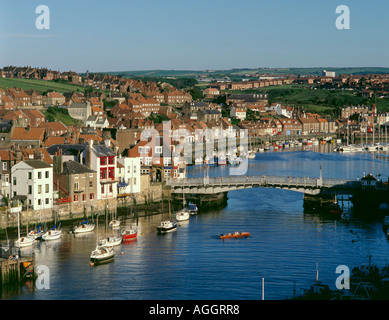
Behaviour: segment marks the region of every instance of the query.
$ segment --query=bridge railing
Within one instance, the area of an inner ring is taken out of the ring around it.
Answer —
[[[208,185],[210,186],[238,184],[249,185],[264,185],[262,186],[270,185],[298,187],[328,187],[328,188],[353,182],[352,180],[340,179],[324,179],[308,177],[278,176],[271,176],[258,175],[254,176],[239,176],[217,177],[203,177],[184,179],[179,181],[173,180],[168,180],[167,185],[174,187],[194,187]]]

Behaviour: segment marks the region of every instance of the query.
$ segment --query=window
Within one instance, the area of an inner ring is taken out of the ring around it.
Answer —
[[[42,177],[42,172],[38,172],[38,179],[41,179]]]
[[[8,170],[7,169],[7,162],[3,162],[2,165],[4,171]]]
[[[86,194],[82,194],[82,201],[86,201]]]
[[[105,168],[101,168],[100,171],[100,179],[106,179],[107,177],[107,169]]]
[[[45,200],[45,204],[47,204],[48,206],[49,202],[49,198],[46,198]]]
[[[93,187],[93,181],[89,181],[89,187]]]
[[[113,187],[111,183],[109,187],[109,192],[112,193],[113,191]]]
[[[115,168],[111,167],[113,168],[109,168],[109,178],[114,179],[115,177]]]
[[[49,178],[49,171],[45,171],[45,178]]]
[[[41,199],[38,199],[38,204],[40,207],[41,203]]]
[[[30,184],[28,187],[28,194],[32,194],[32,187]]]
[[[46,184],[45,187],[45,193],[49,193],[49,184]]]
[[[106,157],[101,157],[100,160],[100,165],[106,165],[107,164],[107,160]]]
[[[162,153],[162,147],[160,146],[156,147],[155,148],[155,153],[159,153],[158,154]]]
[[[114,157],[109,157],[109,164],[111,164],[111,165],[115,163],[115,161]]]
[[[17,180],[16,177],[13,177],[13,185],[16,185],[17,184]]]
[[[135,178],[134,176],[133,181],[134,187],[136,184],[136,176]]]
[[[38,194],[41,194],[42,190],[42,185],[38,185]]]
[[[104,194],[105,190],[104,185],[102,185],[101,188],[101,193]]]
[[[74,195],[74,201],[78,201],[78,195]]]
[[[74,184],[74,190],[78,190],[79,188],[79,184],[80,183],[76,182]]]
[[[94,193],[91,193],[90,195],[90,199],[93,200],[94,198]]]

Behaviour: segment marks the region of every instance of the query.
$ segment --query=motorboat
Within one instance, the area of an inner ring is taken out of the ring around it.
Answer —
[[[137,237],[137,230],[134,229],[134,228],[130,228],[132,229],[124,230],[121,235],[122,236],[122,240],[125,241],[135,240]]]
[[[30,231],[29,230],[28,237],[29,237],[33,238],[37,240],[41,238],[41,237],[44,233],[42,229],[41,230],[41,225],[40,225],[35,228],[37,229],[34,229]]]
[[[248,151],[248,157],[247,155],[248,159],[255,159],[256,156],[255,151],[251,150]]]
[[[219,237],[221,239],[231,239],[242,238],[246,238],[250,236],[250,233],[248,232],[233,232],[235,233],[220,234]]]
[[[100,246],[97,245],[95,249],[91,252],[90,261],[95,264],[103,263],[108,262],[113,260],[115,255],[115,251],[110,247]]]
[[[198,213],[198,209],[196,205],[196,204],[189,203],[188,206],[188,210],[190,215],[196,215]]]
[[[176,221],[164,220],[165,221],[161,221],[160,225],[156,227],[157,230],[159,234],[169,233],[177,230],[177,223]]]

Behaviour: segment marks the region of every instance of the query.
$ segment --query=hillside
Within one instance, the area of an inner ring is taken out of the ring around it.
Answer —
[[[35,79],[30,79],[8,78],[0,78],[0,88],[5,89],[14,87],[21,88],[24,90],[35,89],[41,93],[45,93],[49,91],[54,91],[62,93],[69,92],[85,92],[86,88],[76,85],[71,84],[52,81],[41,80]]]

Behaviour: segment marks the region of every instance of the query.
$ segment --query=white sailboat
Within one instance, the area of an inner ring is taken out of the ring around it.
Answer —
[[[20,210],[18,210],[18,238],[14,243],[15,247],[20,248],[28,247],[32,246],[35,242],[36,241],[35,238],[26,236],[27,237],[21,237],[20,234]]]
[[[120,245],[122,241],[122,237],[116,236],[107,236],[107,232],[108,226],[107,228],[108,217],[108,213],[106,213],[106,226],[105,228],[106,238],[102,239],[98,241],[99,246],[104,247],[112,248],[112,247]],[[111,223],[110,224],[111,226]]]
[[[57,214],[55,216],[55,223],[54,228],[51,229],[42,235],[42,240],[46,241],[50,241],[60,239],[62,235],[62,231],[61,228],[57,228],[56,224],[56,220]]]
[[[186,207],[185,194],[183,191],[183,208],[176,213],[176,220],[179,221],[183,221],[188,220],[190,216],[189,211]]]
[[[115,251],[110,247],[107,247],[101,246],[100,247],[98,237],[99,239],[98,232],[98,215],[97,218],[97,242],[96,247],[91,253],[90,257],[90,261],[94,264],[98,264],[108,262],[113,260],[115,255]]]
[[[73,227],[73,233],[76,234],[82,234],[86,233],[91,232],[94,230],[95,226],[94,222],[90,223],[88,217],[87,220],[83,222],[82,222],[78,225]],[[92,216],[93,218],[93,213]]]

